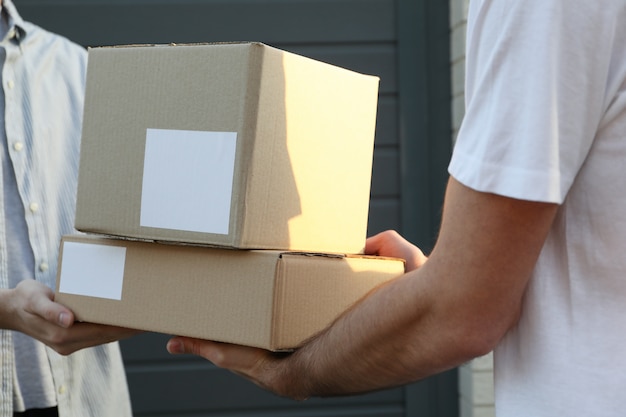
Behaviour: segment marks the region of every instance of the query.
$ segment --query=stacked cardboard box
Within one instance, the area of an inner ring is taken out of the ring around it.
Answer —
[[[402,261],[362,256],[366,235],[378,85],[377,79],[257,43],[218,44],[90,48],[75,227],[91,235],[63,238],[56,296],[82,320],[249,345],[275,350],[294,348],[327,325],[372,288],[403,273]]]

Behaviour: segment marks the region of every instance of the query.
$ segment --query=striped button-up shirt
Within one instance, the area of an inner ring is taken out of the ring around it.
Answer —
[[[3,7],[6,16],[5,35],[0,41],[2,93],[5,101],[0,104],[0,136],[5,146],[0,185],[10,183],[13,194],[5,186],[0,194],[0,288],[10,288],[20,278],[34,278],[54,288],[59,244],[62,235],[74,232],[73,225],[86,61],[84,48],[21,19],[11,1],[4,0]],[[41,345],[35,348],[45,360],[32,360],[30,378],[40,378],[39,388],[48,393],[45,401],[57,406],[61,417],[111,416],[120,417],[132,415],[124,370],[118,344],[112,343],[89,349],[64,357]],[[16,362],[13,344],[17,336],[12,331],[0,330],[0,417],[11,417],[15,407],[21,408],[29,388],[23,379],[17,386]],[[21,202],[24,218],[13,224],[7,225],[8,210],[15,211],[16,204],[11,204],[7,194],[15,196],[14,201]],[[9,277],[9,271],[30,271],[30,277]],[[29,254],[20,258],[18,265],[12,256],[20,252]],[[16,238],[23,243],[21,249],[15,244],[16,230],[21,235]]]

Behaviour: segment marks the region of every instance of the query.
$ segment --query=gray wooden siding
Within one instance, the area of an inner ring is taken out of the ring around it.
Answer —
[[[412,86],[414,58],[410,58],[408,67],[399,68],[400,58],[398,35],[406,29],[429,24],[430,19],[414,8],[418,3],[437,8],[440,19],[448,15],[439,0],[84,0],[14,0],[24,17],[87,46],[139,43],[172,43],[235,41],[258,41],[319,60],[381,77],[371,196],[369,234],[392,228],[428,241],[436,222],[431,213],[438,211],[438,203],[429,199],[425,212],[404,212],[404,217],[419,217],[426,224],[427,234],[422,234],[406,229],[403,220],[403,208],[424,208],[424,204],[405,204],[416,199],[412,188],[430,180],[429,168],[420,170],[425,176],[406,175],[413,172],[411,158],[419,153],[419,160],[433,165],[428,153],[430,137],[419,124],[402,122],[400,115],[418,118],[413,100],[399,99],[404,85]],[[311,400],[301,403],[276,397],[239,378],[200,359],[192,357],[172,357],[165,352],[167,336],[150,333],[122,342],[123,351],[135,414],[144,417],[197,417],[201,416],[272,417],[354,416],[369,417],[441,416],[452,417],[457,414],[456,376],[452,373],[405,387],[355,397]],[[430,97],[419,89],[406,92],[403,97],[418,94],[426,105]],[[412,39],[408,44],[425,45],[429,39]],[[429,86],[431,80],[424,78],[419,86]],[[430,75],[416,71],[414,77]],[[412,153],[400,158],[407,148]],[[414,36],[430,36],[420,32]]]

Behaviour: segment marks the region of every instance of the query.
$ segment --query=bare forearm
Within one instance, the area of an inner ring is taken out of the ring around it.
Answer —
[[[287,396],[322,396],[358,393],[396,386],[417,380],[456,366],[474,356],[474,352],[461,350],[454,329],[442,327],[428,292],[422,289],[418,274],[409,274],[381,288],[356,307],[344,315],[332,326],[292,356],[293,366],[283,367],[290,373],[285,376],[285,387],[293,389]]]
[[[229,369],[280,395],[301,399],[309,397],[348,394],[374,390],[414,381],[456,366],[472,358],[489,352],[518,319],[524,290],[557,209],[555,205],[520,201],[474,191],[452,180],[446,198],[442,227],[436,247],[426,263],[419,254],[394,238],[387,247],[376,240],[370,241],[381,255],[409,254],[419,268],[379,288],[341,317],[331,326],[290,356],[279,356],[257,349],[186,338],[173,338],[167,346],[171,353],[189,353],[202,356],[221,367]],[[384,247],[391,248],[391,253],[381,253]]]
[[[281,367],[285,373],[285,389],[293,388],[287,395],[305,396],[354,393],[393,386],[420,379],[453,367],[492,350],[507,331],[517,321],[523,293],[557,206],[524,202],[474,192],[453,181],[449,190],[442,231],[436,247],[429,259],[419,268],[379,289],[289,359],[293,364]],[[472,221],[465,221],[460,213],[468,214]],[[511,233],[520,239],[507,239]]]

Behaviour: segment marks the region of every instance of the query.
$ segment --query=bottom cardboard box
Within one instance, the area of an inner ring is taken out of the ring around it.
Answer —
[[[62,239],[55,300],[73,310],[78,320],[169,334],[187,336],[258,347],[273,350],[285,350],[295,348],[325,327],[373,288],[404,273],[404,264],[402,260],[352,255],[344,256],[273,251],[250,251],[175,245],[88,236],[66,236]]]

